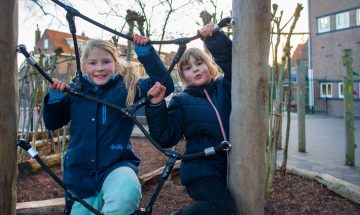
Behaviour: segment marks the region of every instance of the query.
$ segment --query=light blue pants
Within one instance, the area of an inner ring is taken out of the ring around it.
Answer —
[[[131,168],[127,167],[119,167],[111,172],[106,178],[103,184],[101,191],[95,196],[84,199],[84,200],[98,210],[101,210],[102,213],[106,215],[128,215],[134,212],[138,207],[141,197],[141,186],[138,179],[136,174]],[[72,208],[71,215],[91,215],[94,214],[87,209],[78,202],[75,202]]]

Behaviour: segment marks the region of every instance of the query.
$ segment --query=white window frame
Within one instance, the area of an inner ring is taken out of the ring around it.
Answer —
[[[48,49],[49,47],[49,40],[48,39],[44,39],[43,42],[43,49]]]
[[[333,96],[332,91],[333,93],[332,83],[321,83],[320,86],[320,97],[323,98],[332,98]],[[323,91],[323,87],[325,84],[325,91]]]
[[[318,18],[318,33],[320,33],[329,32],[330,30],[330,16],[326,16],[324,17]]]
[[[338,85],[338,97],[340,98],[344,98],[344,86],[343,82],[339,82]]]
[[[356,25],[360,25],[360,8],[359,8],[357,9],[356,10]]]
[[[66,38],[66,42],[68,46],[72,49],[74,49],[74,43],[72,38]]]
[[[347,12],[344,12],[336,14],[336,30],[338,30],[348,28],[350,27],[349,14],[348,10]]]

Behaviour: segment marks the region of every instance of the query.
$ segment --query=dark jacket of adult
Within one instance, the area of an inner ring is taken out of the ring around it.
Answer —
[[[49,94],[44,98],[44,115],[43,117],[46,127],[51,130],[59,129],[70,122],[70,143],[64,156],[64,181],[67,186],[79,194],[82,199],[94,195],[101,189],[105,177],[113,170],[121,166],[129,166],[137,173],[140,160],[134,152],[130,142],[130,136],[133,130],[134,124],[132,120],[124,115],[121,111],[115,109],[88,99],[67,93],[60,101],[48,104]],[[94,97],[116,105],[120,107],[125,107],[127,93],[122,76],[117,74],[104,85],[100,86],[95,85],[84,78],[82,86],[82,93],[88,96]],[[145,96],[147,92],[156,81],[161,81],[166,73],[167,70],[152,47],[150,52],[145,56],[138,56],[141,63],[143,63],[146,70],[150,77],[146,79],[140,79],[137,83],[137,87],[135,101]],[[170,94],[173,90],[173,83],[171,78],[166,82],[167,94]]]
[[[221,31],[216,33],[211,37],[206,39],[205,43],[218,65],[223,70],[224,75],[212,81],[208,85],[200,87],[187,87],[184,92],[177,95],[172,98],[168,106],[163,102],[157,105],[146,105],[146,114],[149,126],[151,136],[164,147],[170,147],[178,143],[179,140],[185,137],[186,143],[186,149],[185,154],[201,152],[206,148],[220,144],[224,140],[220,128],[214,109],[206,98],[203,89],[206,88],[221,117],[227,136],[229,135],[229,118],[231,110],[231,63],[232,41]],[[214,176],[220,178],[225,184],[227,169],[227,156],[225,152],[210,157],[200,158],[186,161],[182,161],[180,171],[181,180],[184,185],[195,179],[208,176]]]

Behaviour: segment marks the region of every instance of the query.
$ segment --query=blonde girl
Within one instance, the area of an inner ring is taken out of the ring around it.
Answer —
[[[137,175],[140,161],[131,146],[130,138],[134,125],[133,121],[117,110],[87,99],[70,94],[63,94],[65,88],[72,87],[73,83],[69,85],[54,78],[53,83],[49,85],[50,89],[44,100],[44,121],[47,128],[51,130],[59,129],[70,122],[70,143],[64,156],[64,182],[67,186],[95,208],[107,215],[127,215],[132,213],[137,209],[141,196],[141,187]],[[83,73],[82,88],[82,93],[105,101],[121,107],[125,107],[142,98],[154,83],[161,80],[165,76],[166,70],[157,54],[151,45],[145,45],[149,40],[145,37],[134,35],[135,50],[138,56],[139,61],[143,63],[149,75],[148,79],[138,79],[131,69],[120,63],[117,49],[112,43],[102,40],[91,40],[84,49],[81,59],[81,68]],[[72,208],[72,214],[79,215],[87,215],[92,213],[76,201]],[[170,78],[166,83],[168,90],[167,95],[173,91],[173,84]]]

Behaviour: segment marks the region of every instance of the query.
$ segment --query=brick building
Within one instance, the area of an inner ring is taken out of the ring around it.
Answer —
[[[348,0],[344,1],[334,0],[308,0],[309,14],[309,29],[310,33],[309,46],[309,78],[314,80],[313,88],[309,90],[309,94],[313,95],[309,102],[314,111],[323,111],[332,116],[344,116],[343,83],[343,77],[345,74],[345,69],[342,62],[343,49],[352,49],[353,57],[353,69],[358,72],[360,71],[360,0]],[[360,98],[359,94],[360,82],[360,76],[353,76],[354,100],[354,115],[360,118]]]

